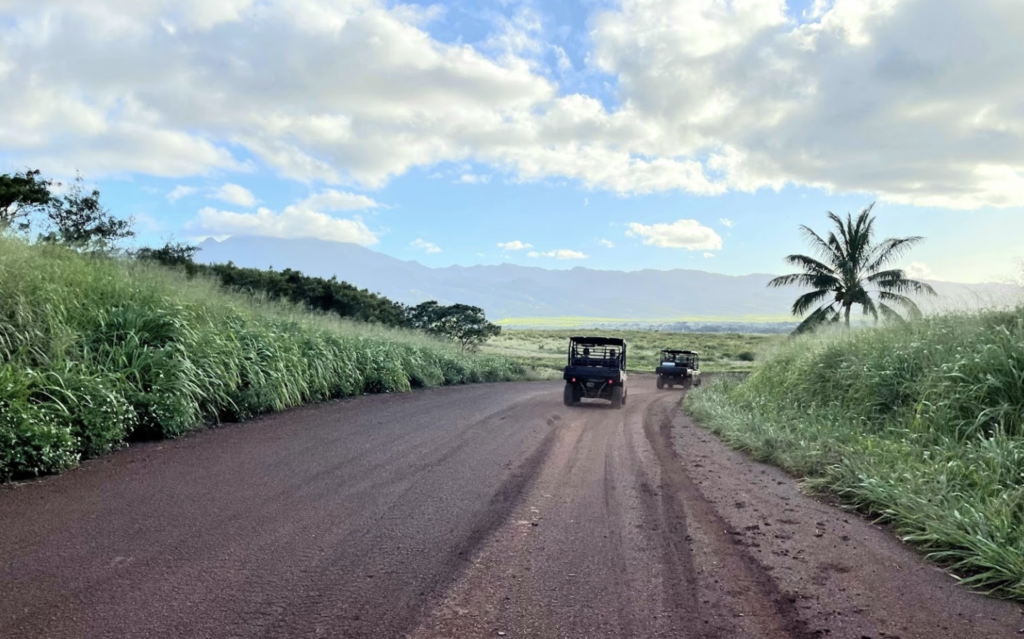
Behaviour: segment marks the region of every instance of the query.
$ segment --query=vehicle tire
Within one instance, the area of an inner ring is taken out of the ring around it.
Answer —
[[[563,394],[563,402],[565,406],[571,407],[575,405],[578,401],[576,396],[575,389],[574,385],[570,383],[566,383]]]
[[[611,401],[613,409],[621,409],[624,402],[623,399],[623,387],[614,387],[611,392]]]
[[[684,380],[682,385],[684,390],[689,390],[692,384],[693,379],[688,377]]]
[[[659,390],[664,388],[665,384],[664,378],[660,377],[659,377],[656,382],[657,387]]]
[[[628,397],[628,391],[624,386],[623,389],[622,405],[626,405]]]

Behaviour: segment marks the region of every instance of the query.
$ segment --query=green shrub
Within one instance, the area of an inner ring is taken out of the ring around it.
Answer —
[[[35,410],[26,403],[5,401],[0,402],[0,480],[58,472],[74,466],[79,460],[75,439],[68,424],[58,423],[50,413]]]
[[[907,541],[913,542],[972,585],[1024,600],[1024,309],[1017,311],[945,316],[871,330],[840,331],[793,339],[762,361],[746,381],[719,380],[688,396],[686,405],[696,418],[733,445],[809,478],[809,486],[831,492],[853,505],[891,522]]]
[[[456,346],[410,331],[349,322],[333,316],[313,314],[298,307],[226,291],[215,281],[187,276],[150,263],[83,255],[55,246],[33,246],[0,237],[0,433],[0,480],[58,472],[76,464],[80,458],[98,455],[121,446],[126,440],[175,437],[224,420],[238,420],[311,402],[372,392],[401,392],[446,384],[516,379],[525,376],[526,369],[504,358],[463,355]]]

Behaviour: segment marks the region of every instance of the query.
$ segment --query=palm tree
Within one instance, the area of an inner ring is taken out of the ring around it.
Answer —
[[[828,216],[836,227],[825,240],[808,226],[800,226],[819,259],[803,255],[791,255],[786,258],[787,263],[800,268],[803,272],[778,277],[769,282],[769,287],[800,285],[814,289],[797,299],[792,308],[793,314],[799,316],[816,307],[797,328],[798,334],[825,322],[839,323],[842,319],[849,328],[852,306],[858,305],[877,322],[880,317],[903,322],[897,308],[914,318],[921,315],[919,308],[909,295],[935,295],[933,288],[927,284],[908,278],[903,270],[892,267],[893,263],[925,238],[918,236],[888,239],[874,244],[874,218],[871,214],[874,203],[854,217],[849,213],[845,220],[829,211]]]

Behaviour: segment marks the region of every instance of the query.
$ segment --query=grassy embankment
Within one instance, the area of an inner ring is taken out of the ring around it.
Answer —
[[[33,246],[0,237],[0,481],[61,471],[77,464],[80,459],[105,453],[134,438],[174,437],[219,421],[233,421],[316,401],[371,392],[407,391],[411,388],[520,378],[524,368],[505,357],[460,355],[457,347],[409,331],[389,330],[313,314],[294,307],[231,293],[207,279],[186,280],[185,275],[138,261],[84,256],[59,247]]]
[[[1024,311],[934,317],[905,325],[804,337],[788,341],[758,365],[746,381],[722,379],[690,394],[685,403],[695,418],[732,445],[807,478],[810,487],[833,494],[847,504],[888,521],[906,541],[915,544],[970,585],[1003,596],[1024,599]]]
[[[661,348],[674,348],[696,350],[701,354],[702,372],[737,372],[750,370],[761,352],[786,338],[782,336],[712,333],[676,333],[649,331],[620,331],[607,329],[535,330],[516,330],[504,329],[501,335],[491,340],[484,348],[486,352],[511,358],[523,365],[543,370],[560,371],[565,365],[568,340],[571,335],[594,334],[625,337],[628,348],[628,369],[632,371],[653,372]]]

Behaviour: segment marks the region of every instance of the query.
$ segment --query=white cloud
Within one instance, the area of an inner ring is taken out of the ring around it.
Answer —
[[[348,242],[368,246],[379,243],[378,233],[372,231],[359,217],[349,219],[333,217],[322,211],[341,210],[348,201],[346,196],[359,197],[332,191],[327,191],[289,206],[279,213],[263,207],[252,213],[241,213],[219,210],[209,207],[200,210],[197,219],[185,225],[193,234],[217,237],[234,236],[259,236],[283,238],[316,238],[340,242]]]
[[[331,189],[327,189],[308,198],[301,203],[303,207],[319,210],[342,211],[372,209],[380,207],[380,204],[368,196]]]
[[[644,244],[667,248],[680,248],[690,250],[718,250],[722,248],[722,239],[714,230],[701,224],[697,220],[687,219],[682,219],[670,224],[661,223],[650,225],[645,225],[638,223],[629,223],[626,236],[642,238]]]
[[[462,174],[458,180],[458,183],[465,184],[488,184],[491,180],[491,175],[481,175],[468,173],[466,174]]]
[[[441,253],[442,249],[437,245],[419,238],[410,243],[411,246],[424,250],[426,253],[430,254]]]
[[[720,223],[724,226],[728,228],[732,228],[734,226],[734,222],[730,219],[726,218],[720,218]]]
[[[602,239],[598,241],[601,245],[609,249],[614,248],[614,243],[611,241],[607,239]]]
[[[176,202],[180,199],[187,197],[197,192],[197,188],[182,185],[178,185],[166,195],[167,200],[172,203]]]
[[[530,251],[527,255],[531,258],[538,258],[543,257],[554,258],[560,260],[572,260],[587,259],[589,256],[581,252],[567,249],[558,249],[545,252]]]
[[[708,259],[715,258],[715,254],[707,252],[706,251],[703,255],[704,258]]]
[[[934,274],[932,270],[927,264],[920,262],[914,262],[904,269],[907,276],[912,279],[930,279],[934,277]]]
[[[1024,36],[1024,4],[993,0],[950,0],[943,2],[880,0],[840,0],[814,3],[803,25],[786,19],[784,0],[713,2],[705,0],[623,0],[621,8],[601,14],[594,20],[595,61],[602,70],[618,75],[622,89],[641,120],[658,122],[680,153],[693,157],[703,150],[713,154],[706,167],[721,175],[731,189],[750,191],[795,183],[844,192],[873,192],[895,202],[943,207],[1018,206],[1024,204],[1024,99],[1009,88],[1024,83],[1024,51],[1017,45]]]
[[[611,75],[620,107],[608,108],[595,96],[570,92],[576,81],[556,85],[549,77],[575,73],[534,12],[522,8],[478,46],[434,41],[423,27],[443,10],[372,0],[149,0],[0,0],[0,139],[12,162],[67,176],[79,168],[91,177],[136,173],[180,177],[252,170],[259,163],[288,179],[314,184],[354,184],[375,188],[414,167],[463,162],[489,166],[518,181],[572,178],[584,186],[628,195],[676,190],[705,195],[802,185],[838,192],[877,194],[888,201],[940,207],[1024,206],[1024,59],[1024,3],[1007,0],[815,0],[799,21],[791,19],[786,0],[623,0],[590,16],[590,69]],[[328,58],[338,73],[318,73]],[[468,182],[486,178],[466,172]]]
[[[209,197],[247,208],[255,206],[258,202],[255,196],[246,188],[236,184],[230,183],[226,183],[211,194]]]
[[[507,242],[497,244],[498,247],[506,251],[517,251],[532,248],[532,245],[518,240]]]

